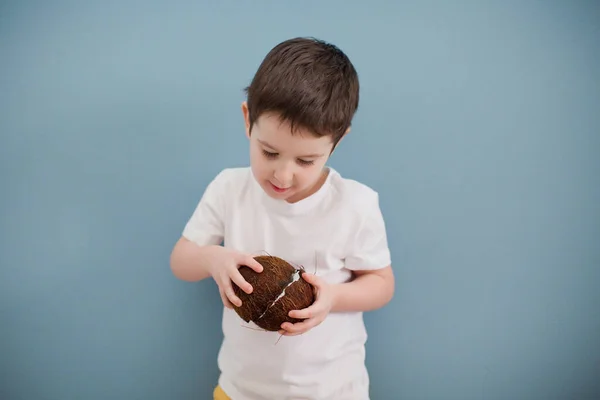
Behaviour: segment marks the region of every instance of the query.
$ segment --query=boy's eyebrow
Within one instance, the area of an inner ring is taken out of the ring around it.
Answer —
[[[278,152],[278,150],[274,147],[268,143],[260,139],[258,139],[256,140],[264,146],[267,147],[272,150],[276,152]],[[307,158],[320,157],[324,155],[322,154],[308,154],[310,155],[305,155],[299,157],[301,158]]]

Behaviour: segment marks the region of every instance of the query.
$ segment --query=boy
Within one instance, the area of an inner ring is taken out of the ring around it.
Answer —
[[[366,186],[343,177],[325,164],[342,137],[349,132],[352,119],[358,106],[359,84],[355,69],[345,54],[335,46],[316,39],[296,38],[278,44],[267,54],[247,90],[247,101],[242,104],[245,132],[250,144],[250,167],[224,169],[209,184],[187,224],[171,255],[171,267],[175,276],[186,281],[197,281],[212,277],[218,286],[224,306],[222,325],[224,336],[218,359],[221,374],[214,393],[215,399],[252,400],[313,399],[352,400],[369,400],[369,377],[364,364],[366,333],[361,313],[382,307],[391,300],[394,290],[394,280],[384,223],[379,206],[377,193]],[[251,257],[266,253],[280,257],[296,265],[302,265],[308,273],[302,276],[315,287],[316,302],[308,309],[291,311],[290,316],[306,320],[296,324],[282,324],[280,333],[248,328],[231,307],[242,304],[231,289],[234,284],[251,294],[252,289],[237,270],[243,264],[261,273],[263,267]]]

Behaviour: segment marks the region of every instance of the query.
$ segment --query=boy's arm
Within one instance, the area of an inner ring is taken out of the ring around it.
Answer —
[[[319,277],[308,273],[303,275],[304,279],[317,288],[317,300],[310,306],[301,310],[293,310],[288,314],[292,317],[305,320],[292,324],[287,322],[282,324],[282,329],[280,333],[289,336],[301,334],[313,328],[324,320],[329,313],[336,312],[364,312],[373,310],[383,307],[392,299],[394,291],[394,278],[392,268],[389,264],[387,267],[365,271],[366,270],[355,270],[355,279],[347,283],[329,284]]]
[[[193,282],[202,280],[211,276],[208,267],[210,254],[213,246],[199,246],[182,236],[174,246],[170,258],[170,264],[173,275],[181,280]]]
[[[334,284],[330,286],[332,298],[332,307],[331,312],[346,312],[359,311],[364,312],[374,310],[385,306],[393,297],[395,289],[395,279],[391,265],[384,268],[373,270],[353,271],[355,276],[353,280],[346,283]]]
[[[225,214],[224,205],[224,193],[226,193],[229,174],[224,169],[208,184],[200,200],[186,224],[181,236],[174,246],[170,256],[170,265],[172,273],[178,278],[185,281],[200,281],[211,276],[209,266],[214,258],[214,254],[223,240],[224,232],[224,226],[223,219]]]
[[[382,307],[390,301],[394,295],[395,281],[391,263],[391,257],[388,245],[385,222],[379,204],[379,199],[377,193],[373,193],[361,203],[360,212],[363,217],[349,242],[349,250],[344,259],[345,265],[354,275],[351,281],[339,284],[333,284],[329,286],[332,303],[332,312],[371,311]]]

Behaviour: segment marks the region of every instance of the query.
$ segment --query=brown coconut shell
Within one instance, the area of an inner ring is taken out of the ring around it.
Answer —
[[[288,315],[291,310],[301,310],[313,304],[315,298],[313,286],[302,278],[303,270],[294,268],[290,263],[278,257],[272,256],[258,256],[254,259],[263,266],[263,271],[259,273],[246,266],[241,266],[239,270],[244,279],[253,286],[253,291],[249,295],[233,283],[233,288],[236,295],[241,299],[242,303],[241,307],[233,306],[236,313],[246,322],[252,321],[258,326],[268,331],[279,331],[284,322],[296,323],[303,320],[292,318]]]

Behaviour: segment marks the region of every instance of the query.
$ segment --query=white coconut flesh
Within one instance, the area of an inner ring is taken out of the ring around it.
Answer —
[[[290,283],[285,287],[279,295],[267,308],[260,316],[259,319],[261,319],[273,305],[275,305],[279,300],[285,296],[286,289],[292,285],[292,284],[300,279],[300,272],[299,270],[295,270],[292,275],[292,279]]]

